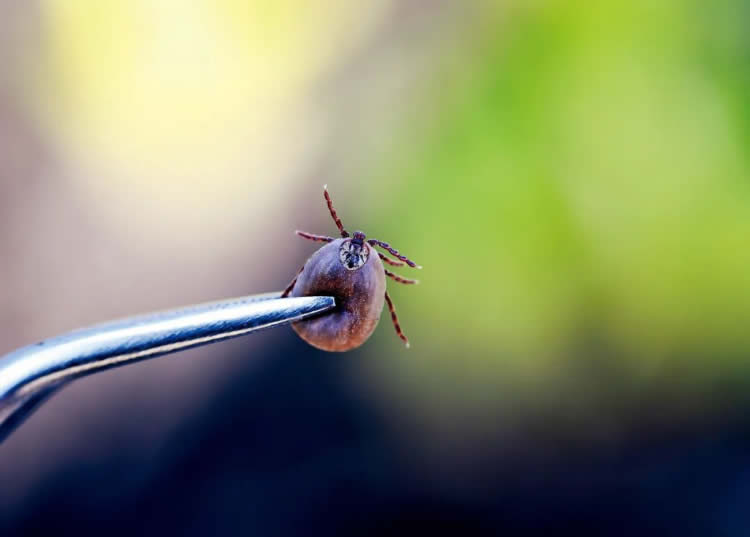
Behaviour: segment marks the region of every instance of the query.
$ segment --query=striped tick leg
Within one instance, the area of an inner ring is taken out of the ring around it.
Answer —
[[[331,215],[340,233],[343,238],[349,237],[349,234],[344,228],[340,218],[338,217],[336,212],[333,206],[331,198],[327,190],[327,185],[324,185],[324,197]]]
[[[291,292],[297,280],[299,275],[301,274],[304,269],[304,264],[303,267],[299,269],[299,271],[291,282],[282,293],[280,297],[281,298],[286,298]]]
[[[385,274],[397,282],[404,284],[418,284],[419,280],[414,279],[410,279],[404,278],[389,271],[384,269]]]
[[[404,334],[400,326],[395,310],[393,303],[386,290],[385,295],[385,299],[388,305],[394,327],[398,336],[404,343],[407,348],[409,348],[409,342],[407,338]]]
[[[332,237],[317,235],[298,230],[296,230],[296,234],[303,238],[317,242],[330,242],[334,240]]]
[[[403,266],[406,264],[405,263],[390,258],[379,252],[378,251],[378,255],[382,261],[392,266]]]
[[[368,239],[367,241],[370,245],[374,246],[378,246],[388,251],[392,255],[398,259],[404,262],[413,268],[417,268],[421,269],[422,267],[409,259],[405,256],[400,254],[395,248],[391,247],[389,243],[384,242],[377,239]]]

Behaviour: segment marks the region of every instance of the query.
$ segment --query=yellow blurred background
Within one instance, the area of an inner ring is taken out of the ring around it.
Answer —
[[[322,201],[322,184],[327,183],[345,225],[390,242],[423,266],[417,287],[390,289],[412,348],[404,351],[385,316],[374,338],[358,351],[329,359],[347,361],[347,378],[389,417],[391,425],[436,459],[481,457],[495,433],[535,420],[586,442],[619,443],[637,420],[701,421],[747,410],[736,402],[750,384],[750,248],[750,41],[745,26],[750,12],[743,2],[614,1],[396,2],[294,2],[50,1],[0,7],[0,353],[47,336],[104,319],[210,299],[282,289],[314,247],[292,236],[295,228],[331,235],[335,230]],[[264,347],[276,336],[263,334],[225,346],[191,352],[196,356],[140,365],[82,381],[18,432],[6,449],[44,453],[36,439],[49,434],[72,436],[94,423],[104,428],[123,400],[137,397],[142,413],[169,399],[135,449],[147,449],[199,402],[162,392],[163,383],[216,393],[238,363],[219,359],[227,348]],[[216,357],[215,379],[196,367],[200,354]],[[111,450],[112,443],[100,439],[86,449]],[[70,424],[70,413],[88,416],[83,425]]]

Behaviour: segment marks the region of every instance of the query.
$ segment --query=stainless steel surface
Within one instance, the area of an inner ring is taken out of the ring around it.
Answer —
[[[332,297],[277,298],[281,293],[269,293],[197,305],[120,320],[81,329],[16,350],[0,358],[0,442],[36,408],[62,385],[75,378],[113,367],[243,335],[264,328],[282,325],[332,309],[336,304]]]

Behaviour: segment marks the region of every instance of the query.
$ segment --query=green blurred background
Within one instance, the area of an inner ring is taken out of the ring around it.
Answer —
[[[616,428],[611,414],[624,409],[642,413],[644,399],[659,399],[671,412],[692,414],[747,390],[750,309],[750,186],[748,168],[750,35],[743,28],[748,6],[726,1],[706,7],[690,2],[535,2],[531,5],[496,4],[479,9],[478,19],[449,50],[441,50],[435,77],[419,80],[419,96],[380,162],[361,171],[370,196],[379,196],[385,186],[390,201],[367,218],[367,228],[395,238],[426,266],[420,289],[398,292],[398,299],[417,348],[414,359],[390,353],[387,373],[414,390],[427,392],[431,409],[441,399],[440,413],[503,407],[516,397],[526,406],[548,405],[551,412],[564,414],[586,430],[588,417],[606,429]]]
[[[389,287],[412,347],[404,351],[385,317],[373,339],[354,353],[329,359],[344,362],[342,376],[386,416],[387,426],[434,464],[474,465],[489,453],[516,449],[507,436],[530,427],[567,438],[575,444],[615,447],[632,440],[634,428],[718,423],[741,415],[749,409],[750,266],[750,8],[745,1],[627,1],[323,2],[121,2],[0,3],[0,300],[0,352],[79,325],[136,312],[284,287],[314,247],[291,234],[297,228],[328,235],[335,231],[323,204],[321,186],[327,183],[345,225],[389,242],[424,266],[419,287]],[[183,359],[89,381],[32,420],[7,449],[20,454],[55,430],[63,436],[71,409],[106,430],[120,403],[92,403],[137,395],[144,413],[168,396],[173,403],[145,432],[134,425],[131,450],[146,451],[199,403],[160,392],[163,382],[218,393],[239,363],[219,360],[214,378]],[[44,471],[33,457],[22,469],[5,467],[29,488]],[[263,335],[230,348],[266,348],[274,339]],[[66,457],[79,457],[80,444],[67,437]],[[87,449],[105,453],[113,444],[100,439]],[[221,348],[192,352],[221,357]]]

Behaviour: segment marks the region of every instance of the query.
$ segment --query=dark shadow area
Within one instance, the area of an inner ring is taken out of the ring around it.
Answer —
[[[505,461],[499,456],[483,468],[481,490],[469,490],[435,479],[406,462],[405,447],[387,431],[385,418],[369,407],[343,375],[341,357],[320,353],[295,340],[281,346],[261,370],[242,372],[223,393],[172,435],[158,457],[147,462],[114,457],[105,461],[77,461],[48,476],[19,512],[2,513],[1,535],[381,535],[385,534],[440,535],[745,535],[750,526],[750,427],[730,424],[719,429],[674,431],[649,438],[642,437],[617,455],[576,454],[564,446],[554,461],[533,456]]]

